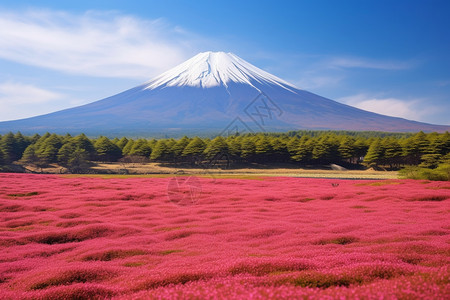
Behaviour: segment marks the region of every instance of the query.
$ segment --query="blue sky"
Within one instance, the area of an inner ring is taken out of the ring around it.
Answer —
[[[383,1],[349,1],[169,1],[38,1],[2,0],[0,6],[0,121],[29,117],[99,100],[142,83],[198,53],[210,50],[232,52],[253,64],[302,88],[337,101],[380,113],[437,124],[450,124],[450,1]]]

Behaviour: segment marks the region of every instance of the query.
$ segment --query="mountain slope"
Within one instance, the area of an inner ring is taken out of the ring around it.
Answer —
[[[220,52],[207,52],[199,54],[144,84],[121,93],[89,104],[44,115],[26,119],[0,123],[0,133],[19,130],[25,133],[45,132],[68,133],[76,134],[82,132],[92,135],[179,136],[186,134],[198,135],[229,134],[234,132],[281,131],[303,129],[360,130],[397,131],[443,131],[450,130],[450,126],[433,125],[372,113],[339,103],[300,89],[252,65],[233,54]]]

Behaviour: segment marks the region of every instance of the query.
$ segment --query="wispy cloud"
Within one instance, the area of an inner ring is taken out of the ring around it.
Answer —
[[[56,110],[66,108],[70,103],[65,95],[38,87],[32,85],[13,82],[0,83],[0,120],[3,121],[29,117],[49,112],[48,107],[50,104]]]
[[[298,80],[295,82],[296,86],[297,86],[302,89],[314,89],[324,87],[334,87],[339,84],[342,80],[342,76],[329,76],[316,74],[312,73],[313,74],[305,74],[302,79]]]
[[[335,58],[330,58],[324,61],[324,64],[331,68],[364,68],[369,69],[392,70],[405,70],[413,68],[419,63],[415,61],[401,61],[379,60],[369,59],[365,58],[347,57],[333,57]]]
[[[147,79],[186,59],[193,51],[193,41],[197,38],[181,28],[168,25],[162,19],[150,20],[145,20],[115,12],[96,12],[92,11],[79,15],[63,12],[44,10],[30,10],[25,12],[0,12],[0,58],[24,64],[77,74],[93,76],[132,78]]]
[[[394,72],[399,71],[410,70],[416,68],[420,65],[420,61],[412,59],[408,60],[399,60],[379,59],[334,55],[335,56],[325,55],[309,55],[305,54],[301,55],[295,54],[296,55],[283,54],[275,57],[284,57],[288,63],[283,66],[287,69],[291,70],[291,74],[296,74],[297,78],[291,78],[291,82],[295,83],[299,88],[308,89],[335,88],[348,82],[355,78],[358,78],[362,75],[359,73],[355,75],[355,71],[360,71],[357,69],[367,69],[368,73],[371,70],[381,70]]]
[[[436,109],[431,107],[423,107],[424,99],[403,100],[403,99],[394,98],[372,97],[365,94],[359,94],[341,98],[338,101],[358,108],[373,112],[390,116],[399,117],[412,120],[425,121],[427,116],[436,113]]]

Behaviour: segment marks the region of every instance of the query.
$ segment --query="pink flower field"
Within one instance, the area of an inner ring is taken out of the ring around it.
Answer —
[[[354,298],[450,299],[450,183],[407,180],[371,181],[294,178],[272,178],[221,179],[180,177],[175,180],[168,177],[76,177],[52,175],[0,174],[0,299],[60,299],[113,298],[122,299],[173,298],[246,299],[315,298],[319,299]],[[195,182],[196,186],[190,187],[185,182]]]

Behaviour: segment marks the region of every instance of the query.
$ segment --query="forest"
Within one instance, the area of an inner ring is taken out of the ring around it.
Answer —
[[[53,163],[67,168],[70,172],[79,172],[87,167],[93,162],[149,162],[180,163],[204,166],[213,161],[228,165],[251,163],[267,164],[274,163],[289,163],[312,166],[317,165],[338,164],[348,167],[362,167],[378,169],[397,170],[407,166],[415,166],[431,169],[450,162],[450,133],[399,133],[330,131],[292,131],[285,133],[262,133],[210,138],[191,137],[158,139],[130,138],[125,137],[111,139],[103,136],[96,138],[89,138],[84,134],[73,136],[69,134],[61,135],[47,133],[43,135],[24,136],[20,132],[14,133],[10,132],[0,137],[0,168],[6,171],[9,164],[16,162],[42,167]]]

